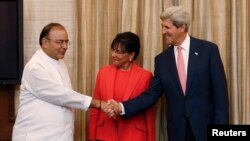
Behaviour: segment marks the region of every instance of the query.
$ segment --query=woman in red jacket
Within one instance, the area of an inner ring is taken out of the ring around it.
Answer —
[[[140,41],[139,37],[135,34],[130,32],[124,32],[117,35],[111,45],[111,50],[112,64],[100,69],[97,76],[94,94],[94,97],[101,100],[106,101],[113,99],[119,102],[127,100],[135,97],[140,94],[147,89],[151,81],[152,77],[152,73],[142,68],[136,64],[134,60],[138,57],[140,50]],[[88,140],[91,141],[99,141],[97,140],[106,141],[155,141],[155,107],[153,107],[148,110],[133,117],[125,119],[118,116],[115,118],[110,118],[104,113],[96,109],[91,109],[90,114],[88,130]]]

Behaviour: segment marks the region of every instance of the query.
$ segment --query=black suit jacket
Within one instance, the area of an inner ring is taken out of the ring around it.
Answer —
[[[186,121],[188,119],[191,125],[192,130],[197,141],[207,141],[207,124],[228,124],[229,122],[228,95],[226,78],[223,65],[222,63],[217,45],[213,43],[195,38],[190,37],[190,50],[189,54],[187,78],[186,96],[183,94],[178,76],[173,45],[160,54],[155,59],[155,66],[154,77],[148,91],[137,97],[135,99],[123,102],[125,113],[124,117],[130,117],[137,113],[143,112],[147,108],[156,103],[160,96],[164,94],[166,98],[167,106],[167,125],[169,141],[184,141]]]

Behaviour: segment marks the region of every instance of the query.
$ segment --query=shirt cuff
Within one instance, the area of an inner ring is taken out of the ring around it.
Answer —
[[[125,113],[124,107],[122,103],[119,103],[121,107],[122,111],[121,111],[120,115],[124,115]]]
[[[87,111],[89,109],[92,99],[93,98],[87,95],[83,95],[84,97],[84,101],[82,103],[82,107],[83,105],[82,109],[85,111]]]

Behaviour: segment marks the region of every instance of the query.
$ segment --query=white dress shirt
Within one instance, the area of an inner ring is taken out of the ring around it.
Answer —
[[[184,61],[185,69],[186,76],[187,76],[187,72],[188,62],[190,47],[190,37],[187,33],[187,35],[185,39],[181,45],[180,45],[182,48],[182,53]],[[174,46],[174,52],[176,61],[177,63],[178,48],[178,46]]]
[[[73,108],[81,109],[85,111],[89,108],[92,98],[88,96],[84,95],[72,90],[70,80],[67,69],[64,63],[60,60],[56,60],[51,58],[40,49],[35,53],[25,67],[23,72],[22,83],[20,87],[20,98],[19,96],[20,103],[17,115],[17,118],[15,122],[12,137],[12,141],[73,141],[74,129],[74,115]]]

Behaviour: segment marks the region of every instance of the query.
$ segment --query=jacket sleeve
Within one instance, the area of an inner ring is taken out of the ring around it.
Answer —
[[[215,124],[228,124],[229,122],[229,107],[227,85],[225,73],[222,61],[220,56],[219,51],[217,46],[213,47],[215,48],[212,48],[211,60],[210,62],[212,67],[211,68],[211,74],[213,87],[215,106]]]
[[[123,118],[128,118],[133,116],[139,113],[141,113],[143,112],[151,106],[152,106],[157,103],[158,99],[161,97],[162,93],[162,88],[159,76],[159,72],[157,71],[160,69],[157,69],[159,65],[156,64],[158,64],[156,60],[155,62],[155,66],[154,75],[147,90],[145,91],[140,95],[132,99],[122,102],[124,109],[125,114],[121,116],[125,117]]]
[[[34,64],[30,64],[34,66],[29,65],[27,69],[25,67],[25,71],[23,76],[22,83],[21,87],[25,87],[33,96],[37,98],[48,103],[65,107],[67,107],[79,109],[86,111],[88,110],[90,104],[92,99],[89,95],[81,94],[75,91],[68,87],[61,84],[53,77],[51,76],[55,75],[55,74],[43,68],[44,66]],[[68,75],[66,72],[64,75]]]

